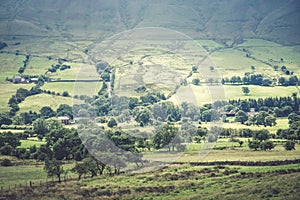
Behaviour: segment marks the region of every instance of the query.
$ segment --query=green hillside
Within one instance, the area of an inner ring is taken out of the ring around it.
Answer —
[[[72,1],[55,0],[43,2],[37,0],[23,1],[17,0],[7,1],[1,0],[0,17],[1,37],[18,35],[67,38],[71,40],[82,38],[95,40],[128,29],[139,27],[164,27],[180,31],[197,38],[235,39],[255,37],[279,41],[285,43],[299,43],[299,33],[298,35],[299,19],[299,3],[297,0],[291,1],[283,1],[279,0],[271,1],[253,0],[255,1],[241,1],[237,0],[229,1],[211,1],[207,0],[203,1],[196,1],[190,0],[186,1],[174,0],[161,1],[157,0],[148,1],[144,0],[140,1],[118,0],[109,1],[103,0],[97,1],[93,0],[83,1],[78,0]]]

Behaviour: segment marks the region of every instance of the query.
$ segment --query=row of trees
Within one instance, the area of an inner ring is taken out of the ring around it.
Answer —
[[[300,115],[296,114],[297,113],[293,113],[288,116],[289,124],[289,128],[287,129],[278,129],[277,131],[277,135],[280,137],[290,140],[300,140]]]
[[[232,76],[231,78],[225,77],[227,78],[222,78],[221,83],[224,84],[236,84],[253,85],[270,86],[276,84],[278,84],[284,86],[292,86],[299,85],[299,80],[297,76],[296,75],[292,75],[286,78],[287,77],[279,77],[278,79],[269,77],[266,77],[261,74],[252,74],[248,72],[242,77],[238,76]]]
[[[286,117],[293,112],[299,110],[299,99],[296,94],[291,97],[249,99],[245,100],[230,100],[227,102],[215,102],[212,104],[207,104],[200,107],[184,102],[179,107],[171,102],[160,102],[143,105],[143,101],[137,98],[117,97],[113,97],[111,101],[109,101],[105,98],[101,97],[94,102],[94,107],[85,104],[83,105],[74,106],[73,110],[76,116],[82,117],[93,116],[114,116],[116,122],[128,122],[134,119],[140,126],[153,125],[163,122],[178,122],[183,118],[187,117],[194,121],[200,121],[207,122],[219,120],[223,111],[235,113],[236,117],[236,121],[243,123],[241,124],[251,125],[276,126],[276,117]],[[250,115],[250,108],[253,108],[255,112]]]
[[[48,69],[49,72],[54,73],[58,70],[58,69],[62,71],[66,69],[70,69],[72,67],[69,65],[62,64],[58,64],[54,65],[54,64],[51,66],[52,67]]]
[[[277,109],[276,113],[280,115],[288,116],[292,111],[296,111],[295,112],[299,111],[299,107],[300,99],[298,98],[296,93],[295,93],[290,97],[272,97],[253,99],[239,100],[241,99],[235,100],[229,100],[227,104],[227,102],[216,102],[214,103],[214,107],[220,108],[220,107],[224,106],[225,110],[225,111],[229,111],[236,107],[244,111],[245,112],[249,112],[251,107],[255,109],[255,111],[268,111],[268,109],[274,110],[274,113]]]
[[[23,66],[20,67],[18,71],[19,74],[23,74],[25,70],[29,63],[29,61],[31,57],[31,55],[26,55],[26,58],[23,62]]]
[[[44,83],[44,79],[41,77],[39,77],[37,84],[34,86],[29,90],[23,88],[19,88],[16,92],[16,94],[11,97],[8,102],[10,109],[11,107],[9,114],[10,116],[14,116],[19,109],[19,108],[18,104],[25,100],[26,97],[42,93],[41,87]]]
[[[9,115],[4,113],[0,115],[0,128],[3,124],[8,125],[12,124],[17,125],[29,125],[33,124],[33,122],[37,120],[41,120],[51,118],[57,116],[69,116],[70,118],[74,118],[73,117],[72,107],[66,104],[61,104],[55,111],[50,107],[49,106],[45,106],[41,108],[39,113],[31,111],[25,112],[20,113],[20,114],[13,117],[9,116]],[[40,118],[42,119],[37,119]]]

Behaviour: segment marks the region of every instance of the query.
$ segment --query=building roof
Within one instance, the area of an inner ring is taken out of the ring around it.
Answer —
[[[67,120],[71,119],[67,116],[61,116],[57,117],[59,120]]]

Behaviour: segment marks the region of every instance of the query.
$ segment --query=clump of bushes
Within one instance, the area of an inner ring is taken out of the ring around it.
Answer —
[[[10,159],[4,158],[6,159],[1,160],[0,165],[3,166],[13,166],[13,164]]]

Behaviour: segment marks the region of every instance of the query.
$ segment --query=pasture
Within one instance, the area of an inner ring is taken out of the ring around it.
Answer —
[[[18,147],[23,148],[29,149],[31,146],[35,146],[34,145],[38,148],[42,145],[46,144],[46,143],[45,141],[41,141],[28,138],[27,140],[21,140],[21,145]]]
[[[272,75],[272,68],[263,63],[260,62],[246,57],[246,53],[242,51],[235,49],[221,49],[212,53],[210,56],[211,61],[215,64],[216,68],[220,74],[224,77],[240,76],[242,77],[243,76],[245,72],[252,72],[251,68],[249,67],[254,66],[256,67],[256,73],[262,73],[260,74],[271,73]]]
[[[259,126],[247,126],[239,122],[235,122],[230,119],[232,118],[229,118],[229,122],[220,124],[222,125],[220,126],[224,128],[242,129],[247,129],[258,130],[265,129],[269,131],[270,133],[275,134],[278,129],[287,129],[288,127],[288,119],[286,118],[277,118],[276,121],[277,124],[275,126],[269,127],[271,126],[265,127],[261,125]],[[207,121],[207,123],[202,123],[203,127],[205,127],[210,128],[208,127],[215,125]]]
[[[41,197],[45,198],[51,196],[51,198],[66,198],[79,199],[88,196],[89,198],[128,199],[144,198],[145,199],[245,199],[251,198],[256,199],[273,198],[284,199],[296,199],[299,191],[299,165],[265,166],[267,167],[255,166],[248,167],[240,166],[192,166],[188,164],[182,165],[172,165],[166,166],[159,170],[146,173],[127,173],[116,176],[111,176],[107,175],[83,179],[79,181],[74,180],[46,186],[39,186],[30,190],[14,189],[5,192],[0,196],[11,196],[13,192],[18,191],[14,196],[16,197],[20,196],[30,198]],[[13,175],[10,177],[21,177],[26,178],[21,173],[27,172],[29,178],[38,181],[42,179],[45,175],[42,171],[32,174],[34,168],[16,167],[12,168],[8,167],[8,173]],[[16,180],[13,182],[5,182],[15,184],[15,182],[22,183],[22,179]],[[40,171],[40,166],[35,168]]]
[[[0,83],[1,88],[0,93],[0,112],[2,112],[9,111],[8,102],[12,95],[15,95],[16,91],[20,88],[24,88],[29,90],[33,85],[34,84],[14,84],[7,82],[5,83]]]
[[[224,146],[226,147],[225,150],[221,150],[215,149],[210,150],[206,157],[201,159],[202,154],[206,153],[206,150],[202,149],[200,145],[193,144],[193,147],[176,161],[183,162],[189,162],[196,161],[194,162],[202,161],[206,162],[221,161],[268,161],[277,160],[296,159],[300,157],[300,147],[298,144],[295,151],[286,151],[282,145],[278,145],[271,151],[256,151],[250,150],[246,143],[243,144],[243,147],[239,147],[238,143],[225,145],[220,142],[216,144],[217,147]],[[230,145],[234,145],[236,147],[230,147]]]
[[[192,78],[200,78],[200,82],[205,82],[205,76],[222,77],[243,76],[245,72],[252,72],[250,66],[255,66],[253,73],[260,73],[274,77],[283,74],[279,71],[274,71],[271,66],[266,65],[266,63],[272,64],[285,65],[297,75],[299,71],[299,61],[298,54],[299,48],[296,46],[283,46],[270,41],[258,39],[245,39],[242,43],[231,48],[225,46],[225,44],[214,40],[197,40],[193,41],[194,45],[190,43],[182,44],[173,44],[167,41],[161,45],[167,48],[176,48],[173,53],[168,53],[152,44],[145,43],[145,45],[154,49],[134,49],[128,52],[124,52],[110,64],[116,67],[115,93],[127,96],[139,96],[134,91],[139,85],[146,85],[149,91],[160,91],[166,94],[170,94],[190,72],[192,66],[198,61],[193,56],[197,45],[202,45],[204,48],[209,50],[209,60],[202,64],[215,66],[216,72],[206,71],[203,66],[199,66],[200,74],[193,74]],[[20,45],[11,45],[7,47],[7,53],[0,54],[0,58],[2,62],[0,66],[0,82],[1,88],[0,97],[0,111],[8,111],[8,100],[20,86],[29,90],[33,85],[29,84],[16,85],[4,81],[6,77],[11,78],[15,75],[25,59],[25,55],[15,55],[13,52],[18,49],[22,52],[26,48],[25,54],[31,54],[31,58],[29,64],[25,70],[25,74],[44,74],[51,65],[57,63],[57,58],[69,58],[69,62],[63,63],[72,67],[63,71],[57,70],[56,73],[49,74],[51,78],[66,80],[99,80],[99,76],[96,71],[94,66],[85,62],[88,60],[87,55],[83,55],[82,51],[86,45],[91,44],[90,41],[81,40],[72,42],[44,40],[42,39],[38,43],[28,38],[19,36],[15,39],[21,41]],[[242,85],[224,85],[225,98],[220,92],[220,98],[233,99],[259,98],[281,96],[289,96],[293,93],[298,91],[296,87],[266,87],[249,85],[250,93],[247,97],[243,94],[241,89]],[[55,82],[53,83],[45,83],[42,89],[61,93],[67,91],[72,95],[79,95],[83,94],[91,96],[95,94],[101,87],[101,83],[76,83],[76,87],[74,92],[74,83]],[[212,97],[212,91],[209,91],[205,85],[197,86],[191,84],[187,87],[180,87],[177,91],[176,98],[190,99],[192,92],[199,105],[210,102],[213,99],[219,98],[217,96]],[[37,99],[37,97],[30,97],[20,104],[23,110],[28,110],[26,106],[32,104],[32,99]],[[251,58],[246,57],[243,48],[251,52]],[[116,46],[124,45],[124,42],[120,41]],[[52,101],[56,102],[60,101],[51,97]],[[47,56],[51,56],[54,59],[49,60]],[[64,50],[68,50],[66,55],[63,54]],[[50,103],[46,101],[41,96],[43,102]],[[59,98],[64,102],[69,100]],[[57,103],[48,104],[56,106]],[[28,42],[32,42],[29,48]],[[201,56],[205,56],[205,51]],[[191,82],[191,78],[187,81]]]
[[[44,90],[54,91],[54,92],[62,94],[63,92],[67,91],[71,96],[78,95],[78,96],[82,95],[86,95],[92,97],[93,95],[97,95],[98,91],[100,90],[102,86],[102,82],[48,82],[50,83],[46,83],[42,88]]]
[[[83,102],[80,100],[74,99],[70,97],[65,97],[53,95],[45,94],[39,94],[37,95],[31,96],[27,98],[26,99],[26,100],[19,104],[20,110],[19,112],[27,112],[31,110],[32,111],[39,112],[40,109],[45,106],[49,106],[53,109],[56,110],[59,106],[61,104],[67,104],[71,106],[74,104],[79,104]]]
[[[217,100],[243,99],[247,99],[252,98],[254,99],[272,97],[279,97],[290,96],[294,93],[300,92],[295,86],[290,86],[286,87],[280,86],[269,87],[263,86],[249,85],[245,86],[250,89],[250,94],[246,95],[242,92],[242,88],[245,85],[213,85],[201,84],[200,86],[190,85],[187,87],[182,87],[178,89],[175,96],[179,99],[196,99],[199,106],[208,103],[212,103]]]
[[[47,178],[47,174],[44,168],[43,162],[38,162],[32,161],[32,163],[30,164],[26,163],[16,166],[4,167],[0,166],[0,187],[4,187],[7,190],[10,185],[10,188],[21,185],[24,187],[25,185],[29,186],[29,181],[31,181],[35,183],[35,187],[36,186],[40,185],[41,180],[44,184],[46,180],[51,182],[52,178]],[[74,166],[74,162],[69,164],[67,163],[63,165],[64,170],[66,171],[69,176],[75,177],[75,174],[70,171]]]

